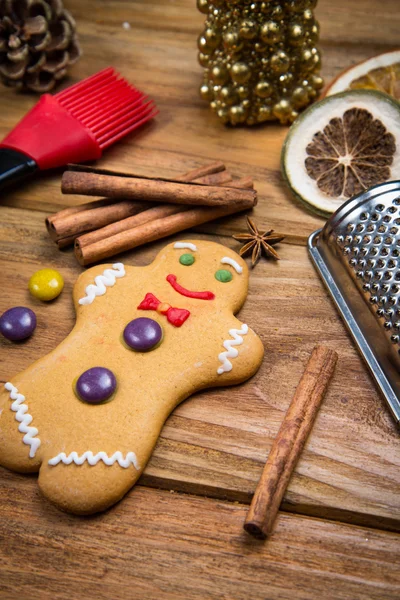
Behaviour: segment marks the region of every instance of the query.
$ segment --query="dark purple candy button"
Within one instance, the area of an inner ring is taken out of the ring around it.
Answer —
[[[102,402],[110,397],[115,391],[117,384],[116,378],[112,371],[103,367],[93,367],[82,374],[79,378],[76,384],[76,392],[80,399],[91,404],[96,404]]]
[[[3,313],[3,314],[0,318],[0,331],[4,337],[12,341],[19,341],[25,339],[31,335],[36,327],[36,315],[30,308],[18,306],[10,309]]]
[[[134,350],[140,352],[145,352],[151,350],[160,343],[163,334],[161,326],[153,319],[144,317],[140,317],[131,321],[124,329],[123,336],[125,343]]]

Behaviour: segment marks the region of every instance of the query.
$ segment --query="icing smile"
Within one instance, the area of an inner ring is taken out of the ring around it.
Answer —
[[[177,278],[174,274],[170,274],[165,278],[175,291],[182,295],[186,297],[197,299],[207,300],[211,300],[215,298],[214,292],[206,291],[193,291],[186,289],[177,282]]]

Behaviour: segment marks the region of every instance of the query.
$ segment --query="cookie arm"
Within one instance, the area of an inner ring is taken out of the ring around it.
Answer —
[[[255,374],[261,364],[264,353],[264,347],[259,337],[246,324],[242,323],[235,319],[235,322],[227,332],[221,351],[216,362],[216,379],[215,383],[218,385],[231,385],[243,382]]]

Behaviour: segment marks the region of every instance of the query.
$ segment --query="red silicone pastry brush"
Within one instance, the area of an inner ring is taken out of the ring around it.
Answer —
[[[100,158],[105,149],[155,116],[157,112],[155,104],[146,96],[130,84],[111,68],[107,68],[92,76],[54,95],[44,94],[39,101],[6,137],[0,145],[0,188],[9,183],[17,181],[37,171],[59,167],[71,162],[84,162]]]

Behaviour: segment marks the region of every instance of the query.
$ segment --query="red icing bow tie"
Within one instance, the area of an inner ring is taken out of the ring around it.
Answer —
[[[166,303],[163,303],[159,300],[151,293],[147,293],[144,299],[137,308],[141,310],[153,310],[161,314],[166,315],[168,322],[169,322],[176,327],[180,327],[188,318],[190,315],[190,311],[174,307]]]

